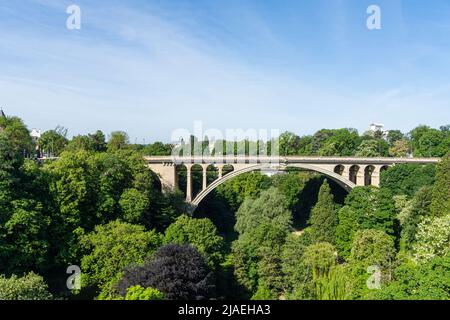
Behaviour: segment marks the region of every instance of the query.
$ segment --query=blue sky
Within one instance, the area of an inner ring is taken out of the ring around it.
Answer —
[[[100,128],[108,133],[114,130],[127,130],[132,141],[169,141],[173,130],[180,128],[192,130],[194,121],[202,121],[205,128],[231,129],[243,128],[291,130],[299,134],[310,134],[322,128],[354,127],[363,132],[371,122],[383,122],[388,129],[398,128],[407,131],[420,123],[436,127],[449,123],[450,95],[450,2],[446,0],[369,0],[272,0],[192,0],[126,1],[0,0],[0,103],[7,113],[21,116],[29,126],[47,130],[60,125],[67,127],[71,135],[88,133]],[[373,3],[381,7],[383,29],[370,31],[366,28],[367,7]],[[66,25],[66,8],[73,3],[79,5],[82,11],[81,30],[67,30]]]

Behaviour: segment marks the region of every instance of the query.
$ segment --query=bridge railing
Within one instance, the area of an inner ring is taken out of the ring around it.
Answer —
[[[226,156],[216,157],[212,156],[198,157],[192,157],[154,156],[145,156],[144,159],[149,162],[154,163],[166,163],[168,162],[178,164],[215,164],[252,163],[284,164],[295,163],[332,163],[338,164],[343,163],[366,164],[396,164],[407,163],[430,164],[439,162],[441,158],[419,158],[367,157],[327,157],[305,156],[270,157],[264,156]]]

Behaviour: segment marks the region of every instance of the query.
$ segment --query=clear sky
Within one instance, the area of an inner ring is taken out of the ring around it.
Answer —
[[[201,120],[206,128],[230,129],[243,128],[291,130],[299,134],[310,134],[321,128],[353,127],[363,131],[373,122],[383,122],[389,130],[395,128],[407,131],[419,124],[426,124],[436,127],[450,123],[450,0],[209,0],[145,0],[85,0],[0,0],[0,103],[6,113],[21,116],[29,126],[46,130],[61,125],[68,128],[71,135],[88,133],[100,129],[108,133],[114,130],[127,130],[132,141],[169,141],[172,131],[178,128],[192,130],[194,121]],[[76,3],[81,9],[81,30],[67,30],[66,25],[66,7]],[[366,28],[367,6],[375,4],[381,8],[382,29],[370,31]]]

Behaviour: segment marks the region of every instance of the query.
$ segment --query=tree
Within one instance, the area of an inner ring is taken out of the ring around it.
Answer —
[[[123,269],[130,265],[143,263],[147,257],[151,256],[161,243],[161,237],[156,232],[152,231],[146,232],[144,227],[121,222],[119,221],[114,221],[105,225],[97,226],[94,232],[82,236],[80,240],[80,244],[86,253],[82,259],[81,266],[83,270],[82,281],[84,286],[96,286],[103,290],[102,296],[111,296],[114,292],[112,286],[121,278]]]
[[[312,283],[312,274],[308,273],[308,270],[304,263],[304,254],[305,250],[311,243],[309,232],[309,228],[300,236],[293,234],[288,235],[282,249],[281,260],[282,270],[285,277],[284,291],[285,290],[287,299],[314,299],[315,289]]]
[[[419,143],[420,138],[426,133],[432,129],[428,126],[423,125],[419,125],[419,126],[413,129],[409,134],[409,135],[411,138],[412,143],[414,151],[417,149],[418,149]]]
[[[307,181],[310,177],[300,173],[294,172],[287,174],[278,174],[272,177],[272,183],[284,197],[286,200],[286,207],[294,213],[297,213],[298,208],[300,201],[300,195],[304,188]]]
[[[28,171],[30,161],[24,161],[24,153],[18,150],[13,140],[8,138],[5,133],[0,132],[0,272],[9,275],[15,273],[19,274],[31,270],[41,271],[48,266],[48,227],[51,219],[48,210],[44,205],[50,202],[47,198],[46,185],[48,181],[42,180],[38,176],[34,176]]]
[[[129,288],[128,289],[125,298],[125,300],[143,300],[147,301],[154,300],[164,300],[164,296],[159,290],[151,288],[144,288],[140,286],[134,286]]]
[[[262,190],[268,189],[270,185],[270,178],[257,172],[252,172],[254,173],[243,174],[221,185],[216,189],[219,196],[224,199],[229,206],[232,212],[236,212],[244,201],[245,199],[250,198],[257,198]]]
[[[169,300],[196,300],[214,297],[214,289],[212,274],[206,263],[203,256],[193,247],[189,245],[166,245],[157,250],[151,260],[148,260],[143,266],[125,268],[124,276],[117,285],[118,292],[125,297],[128,288],[138,285],[144,288],[154,288],[160,291]]]
[[[300,145],[300,137],[295,134],[291,132],[285,132],[280,135],[279,140],[279,152],[280,156],[286,156],[297,155],[299,151]]]
[[[386,141],[382,139],[369,139],[361,142],[356,151],[355,156],[360,157],[374,157],[387,156],[388,154],[388,145]]]
[[[450,214],[440,217],[426,218],[419,224],[416,236],[416,242],[413,246],[414,258],[415,261],[421,263],[429,261],[434,258],[439,256],[443,256],[450,253]]]
[[[129,139],[128,135],[124,132],[118,131],[111,133],[109,140],[107,144],[107,148],[108,152],[114,152],[126,148],[129,143]]]
[[[150,201],[148,196],[136,189],[132,188],[124,191],[121,196],[119,202],[120,207],[122,211],[122,219],[127,222],[137,224],[142,223],[145,218],[150,206]]]
[[[279,298],[274,291],[270,288],[268,286],[265,282],[261,280],[258,285],[258,288],[256,293],[252,296],[252,300],[267,301],[271,301],[278,300]]]
[[[392,146],[390,147],[389,151],[389,155],[395,157],[407,157],[410,153],[411,148],[410,143],[409,141],[405,139],[401,139],[394,142]]]
[[[277,224],[272,224],[266,221],[240,235],[237,241],[232,244],[232,251],[235,269],[235,274],[238,282],[251,293],[255,293],[258,288],[258,284],[262,282],[266,289],[271,289],[275,295],[281,292],[279,279],[281,275],[281,263],[279,257],[288,232],[285,228]],[[268,269],[272,270],[270,274],[266,273]]]
[[[330,187],[326,179],[319,191],[318,199],[317,203],[312,210],[310,221],[311,227],[311,237],[314,242],[325,242],[334,243],[336,235],[336,228],[338,224],[338,211],[336,206],[334,202]]]
[[[169,156],[172,154],[172,150],[174,146],[170,144],[164,144],[161,142],[155,142],[155,143],[145,146],[143,150],[142,151],[143,154],[149,156]]]
[[[312,154],[318,154],[320,149],[323,147],[327,139],[329,139],[333,134],[333,130],[323,129],[318,131],[313,135],[313,136],[311,144],[311,148]]]
[[[164,244],[189,244],[195,247],[200,253],[204,254],[209,266],[213,268],[217,268],[219,264],[223,259],[224,247],[224,239],[217,234],[217,229],[209,219],[197,219],[191,218],[185,215],[182,215],[172,224],[166,229],[164,239]]]
[[[10,142],[13,152],[19,155],[23,156],[27,154],[31,154],[33,150],[33,143],[31,138],[30,133],[25,125],[21,119],[17,117],[0,117],[0,134],[6,137],[6,139]]]
[[[97,152],[105,152],[106,150],[106,141],[105,136],[103,132],[99,130],[98,129],[95,133],[91,134],[89,134],[89,138],[91,139],[93,148]]]
[[[7,278],[0,274],[0,300],[51,300],[53,296],[49,293],[47,284],[44,281],[42,277],[32,272],[20,278],[15,275],[9,278]]]
[[[302,136],[299,141],[299,145],[298,154],[299,155],[307,156],[312,154],[312,147],[313,137],[311,136]]]
[[[406,195],[411,197],[421,188],[425,186],[432,186],[435,180],[435,165],[404,164],[400,164],[389,168],[389,169],[381,172],[381,188],[386,189],[393,195]]]
[[[35,268],[43,270],[48,264],[47,256],[49,247],[47,229],[50,224],[51,220],[44,212],[42,204],[33,200],[23,199],[11,201],[11,213],[4,223],[0,228],[0,235],[3,239],[0,242],[0,271],[9,274],[17,272],[29,271]]]
[[[360,264],[364,276],[366,276],[366,269],[371,266],[379,266],[385,274],[391,270],[395,260],[395,253],[396,255],[393,239],[384,232],[379,230],[369,229],[361,230],[356,233],[352,244],[352,248],[350,258],[350,264]]]
[[[14,145],[12,141],[8,137],[8,136],[0,132],[0,175],[1,173],[0,185],[3,191],[5,191],[10,188],[17,179],[19,174],[20,168],[24,162],[24,158],[22,154],[16,150]]]
[[[421,157],[442,157],[447,153],[450,148],[450,132],[443,130],[439,130],[431,128],[427,126],[420,126],[412,130],[410,134],[412,139],[414,156]]]
[[[355,188],[350,192],[345,201],[345,206],[339,210],[339,224],[336,230],[336,244],[341,255],[345,258],[349,258],[354,235],[358,230],[369,229],[374,229],[383,231],[391,236],[395,236],[396,229],[395,228],[396,213],[394,201],[391,195],[388,191],[369,186],[367,187],[359,187]]]
[[[38,140],[38,144],[41,150],[45,153],[49,155],[57,157],[61,155],[65,148],[68,143],[67,134],[67,129],[61,127],[57,127],[56,129],[44,132]]]
[[[320,277],[315,279],[314,283],[315,289],[315,299],[320,300],[346,300],[349,298],[350,284],[348,278],[349,278],[347,269],[347,266],[343,265],[334,265],[330,267],[327,273],[326,273]]]
[[[353,129],[340,129],[331,131],[331,136],[324,140],[322,145],[318,151],[318,154],[322,156],[349,156],[353,155],[360,141],[360,139],[357,130]]]
[[[181,191],[177,190],[175,191],[166,191],[165,193],[157,192],[153,193],[150,201],[151,209],[151,220],[150,218],[151,226],[160,231],[164,231],[169,225],[175,221],[177,217],[186,212],[186,207],[185,196]]]
[[[64,263],[72,263],[78,259],[72,249],[77,245],[77,240],[73,232],[79,227],[90,232],[100,219],[97,216],[98,178],[98,174],[94,169],[89,153],[85,151],[78,151],[74,153],[69,152],[63,153],[59,160],[47,164],[46,169],[50,177],[50,193],[53,199],[55,207],[54,218],[50,227],[55,247],[56,261]]]
[[[396,143],[397,142],[402,140],[407,141],[404,137],[404,134],[399,130],[389,130],[389,131],[386,138],[387,138],[387,141],[390,147],[393,147]]]
[[[280,227],[285,230],[290,230],[292,223],[292,214],[286,207],[286,201],[277,189],[273,188],[262,192],[259,198],[255,200],[247,198],[237,212],[237,220],[235,230],[241,234],[256,229],[258,225],[265,223],[269,223]]]
[[[262,248],[260,252],[260,260],[258,263],[257,268],[259,277],[257,290],[255,294],[252,299],[257,300],[263,299],[264,300],[278,300],[281,293],[284,285],[284,281],[282,272],[280,272],[281,260],[280,255],[281,247],[277,246],[275,249],[267,247]]]
[[[413,198],[408,204],[402,211],[404,216],[401,225],[402,229],[401,234],[402,240],[402,244],[404,248],[409,250],[416,241],[416,235],[418,226],[421,221],[426,217],[430,216],[430,206],[432,199],[432,189],[429,187],[423,187],[415,194]]]
[[[393,281],[388,285],[380,290],[374,292],[368,297],[373,299],[394,300],[450,300],[450,256],[447,256],[439,258],[435,258],[428,262],[418,265],[406,263],[398,267],[395,272]]]
[[[309,246],[305,249],[303,259],[304,260],[303,265],[306,269],[306,276],[307,286],[303,285],[303,288],[307,288],[310,293],[310,298],[318,300],[342,300],[347,298],[348,284],[346,270],[345,266],[337,265],[337,252],[333,245],[325,242],[321,243],[316,243]]]
[[[443,158],[441,162],[438,164],[436,174],[436,181],[433,188],[433,199],[431,205],[431,209],[432,215],[436,216],[440,216],[450,212],[450,158],[450,154]]]
[[[332,266],[336,265],[337,257],[336,249],[330,244],[325,242],[313,244],[307,247],[304,252],[305,265],[311,270],[314,278],[318,278],[328,273],[328,272]]]
[[[143,224],[150,229],[156,220],[155,214],[160,211],[164,215],[165,200],[156,186],[152,172],[145,167],[145,163],[141,156],[130,150],[120,151],[113,153],[96,153],[79,150],[75,152],[64,152],[58,160],[45,165],[45,170],[49,176],[50,194],[54,202],[53,219],[51,230],[58,262],[70,263],[81,258],[76,251],[78,241],[73,232],[77,229],[89,232],[93,230],[96,225],[104,224],[120,218],[131,221],[140,218],[139,223]],[[140,194],[139,203],[131,207],[129,189],[136,189]],[[150,207],[145,210],[142,206],[148,203]],[[121,208],[120,199],[123,205]]]
[[[73,137],[71,141],[70,140],[65,148],[66,151],[75,151],[80,150],[91,151],[95,151],[94,148],[93,142],[90,138],[89,136],[78,135],[78,136]]]

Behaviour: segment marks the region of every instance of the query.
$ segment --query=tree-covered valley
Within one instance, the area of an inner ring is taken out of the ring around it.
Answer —
[[[394,129],[385,136],[369,132],[360,134],[354,129],[321,130],[310,136],[301,136],[288,132],[281,134],[280,155],[368,157],[440,157],[439,165],[401,164],[392,167],[381,173],[381,187],[356,187],[349,193],[333,181],[316,173],[292,169],[285,173],[272,175],[256,172],[241,175],[222,185],[206,198],[193,214],[188,214],[183,191],[163,192],[158,176],[146,167],[143,155],[170,155],[173,146],[159,142],[147,145],[131,144],[125,132],[114,132],[107,137],[101,132],[68,138],[67,131],[61,127],[45,132],[38,141],[33,141],[24,122],[16,117],[0,117],[0,300],[94,299],[121,300],[251,299],[256,300],[357,300],[450,299],[450,127],[446,126],[436,129],[420,125],[406,134]],[[67,289],[68,266],[79,266],[81,273],[81,288]],[[36,157],[36,145],[44,154],[56,157],[44,161]],[[200,175],[194,175],[194,187],[201,184]]]

